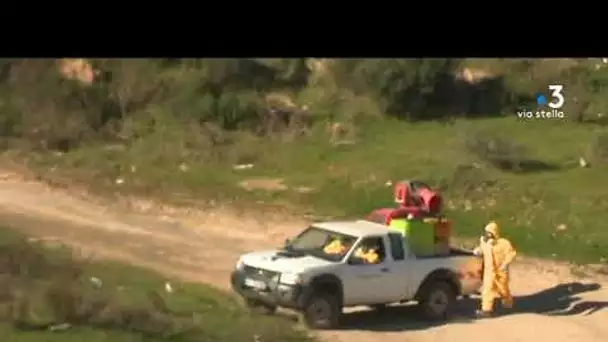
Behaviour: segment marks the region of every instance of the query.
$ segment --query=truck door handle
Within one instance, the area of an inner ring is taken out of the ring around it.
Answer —
[[[379,270],[384,273],[386,273],[390,272],[390,269],[386,267],[382,268]]]

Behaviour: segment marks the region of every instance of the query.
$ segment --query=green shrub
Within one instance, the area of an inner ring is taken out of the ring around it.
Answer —
[[[356,93],[369,93],[374,94],[388,115],[404,118],[410,120],[424,119],[424,111],[433,107],[432,99],[439,81],[447,75],[451,75],[459,65],[459,61],[450,59],[352,59],[350,60],[341,60],[333,64],[333,68],[338,84],[350,88]]]
[[[565,84],[566,104],[563,111],[577,121],[601,123],[602,111],[607,105],[603,96],[608,79],[608,70],[599,59],[579,60],[566,59],[556,60],[505,59],[482,62],[496,77],[488,81],[471,84],[455,78],[455,72],[465,65],[474,67],[475,63],[458,59],[353,59],[323,60],[322,71],[314,71],[310,59],[90,59],[91,63],[100,72],[92,85],[84,85],[60,76],[55,60],[0,59],[0,132],[3,136],[20,139],[35,148],[68,150],[88,141],[124,140],[125,125],[133,125],[134,120],[141,120],[144,127],[152,121],[150,113],[163,112],[163,123],[172,121],[183,127],[193,125],[212,125],[227,131],[245,130],[254,133],[301,136],[314,122],[327,126],[337,122],[357,126],[367,118],[392,116],[408,120],[425,120],[462,115],[492,115],[513,111],[513,107],[534,105],[533,95],[555,81]],[[284,95],[298,105],[291,108],[272,108],[266,98],[271,92]],[[139,128],[138,136],[152,130]]]
[[[577,122],[586,122],[597,123],[605,125],[606,123],[605,115],[608,102],[605,95],[608,88],[608,66],[599,59],[592,59],[581,63],[574,68],[570,69],[566,75],[569,81],[565,85],[566,104],[563,111],[568,114],[570,120]]]
[[[467,151],[483,161],[499,169],[512,171],[520,169],[523,162],[528,159],[526,147],[490,132],[484,131],[477,131],[468,133],[465,142],[465,147]]]
[[[592,144],[592,155],[595,162],[603,164],[608,164],[608,132],[603,132],[602,134],[598,135],[595,139]]]

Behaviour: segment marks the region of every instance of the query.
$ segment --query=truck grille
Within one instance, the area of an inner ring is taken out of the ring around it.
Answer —
[[[262,269],[250,266],[245,265],[244,270],[245,274],[249,276],[256,277],[262,277],[266,279],[267,280],[272,280],[274,277],[279,275],[279,272],[276,272]]]

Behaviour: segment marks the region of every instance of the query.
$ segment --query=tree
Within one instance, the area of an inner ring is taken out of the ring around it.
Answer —
[[[459,60],[447,59],[352,59],[338,62],[334,70],[337,82],[344,86],[351,87],[356,93],[371,92],[381,103],[388,115],[411,120],[423,119],[425,110],[439,105],[432,100],[438,84],[444,76],[451,75],[459,64]]]

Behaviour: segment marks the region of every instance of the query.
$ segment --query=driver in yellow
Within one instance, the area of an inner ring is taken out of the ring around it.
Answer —
[[[371,247],[361,246],[356,250],[354,255],[355,257],[363,259],[363,261],[367,264],[375,264],[379,263],[380,259],[379,255],[377,251],[377,248]]]
[[[350,247],[345,242],[344,243],[340,237],[334,237],[332,241],[323,248],[323,252],[327,254],[334,255],[342,255],[346,253]]]
[[[512,308],[513,304],[513,298],[509,286],[509,275],[508,270],[509,266],[516,256],[516,252],[510,241],[500,236],[499,226],[495,222],[491,222],[484,227],[484,234],[480,239],[480,245],[474,250],[475,254],[483,257],[483,280],[482,291],[481,310],[477,310],[477,315],[481,317],[486,317],[491,315],[493,311],[495,299],[500,298],[504,308]]]

